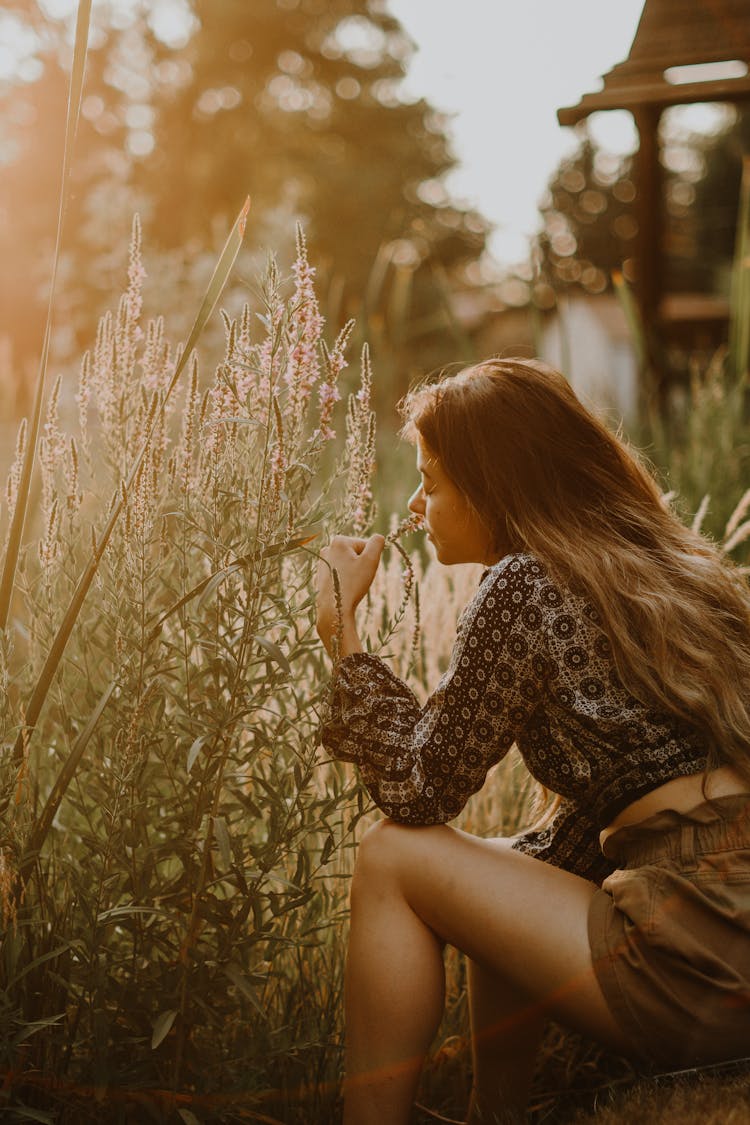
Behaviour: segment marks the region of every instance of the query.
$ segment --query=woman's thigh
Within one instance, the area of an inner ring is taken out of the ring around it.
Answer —
[[[507,840],[484,840],[447,826],[409,827],[382,820],[362,840],[353,891],[355,909],[358,895],[369,887],[379,896],[393,880],[413,911],[442,940],[458,948],[484,968],[507,979],[529,996],[530,1005],[622,1051],[626,1043],[601,993],[592,963],[587,926],[589,904],[597,888],[586,880],[511,849]]]

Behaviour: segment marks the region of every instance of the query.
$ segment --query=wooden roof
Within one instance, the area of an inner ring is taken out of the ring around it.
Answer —
[[[603,76],[603,90],[585,95],[577,105],[558,109],[560,125],[573,125],[595,111],[619,108],[633,109],[640,105],[663,105],[692,103],[702,101],[734,101],[750,97],[750,0],[646,0],[628,57]],[[748,65],[749,71],[744,77],[702,80],[676,85],[669,83],[663,74],[667,68],[719,62],[738,59]]]

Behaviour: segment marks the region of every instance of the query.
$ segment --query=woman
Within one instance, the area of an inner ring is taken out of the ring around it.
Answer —
[[[662,501],[657,485],[627,448],[579,403],[565,379],[538,361],[491,360],[409,394],[403,405],[406,435],[415,440],[421,482],[409,501],[442,563],[481,562],[487,567],[477,593],[462,616],[449,669],[424,707],[379,658],[362,652],[354,613],[374,577],[385,540],[336,537],[323,553],[318,580],[318,632],[330,654],[337,650],[331,709],[323,731],[324,745],[339,758],[356,762],[373,799],[387,815],[361,841],[354,878],[346,990],[345,1125],[406,1124],[424,1056],[439,1026],[444,1002],[443,944],[451,943],[468,956],[474,1081],[469,1122],[507,1120],[524,1111],[543,1022],[551,1016],[621,1052],[668,1068],[742,1056],[750,1039],[750,595],[743,579],[709,542],[684,527]],[[533,775],[560,799],[548,823],[511,840],[482,840],[447,826],[515,741]]]

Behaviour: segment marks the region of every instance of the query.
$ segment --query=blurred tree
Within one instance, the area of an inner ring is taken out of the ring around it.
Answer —
[[[252,234],[268,243],[282,226],[290,232],[297,216],[305,223],[312,258],[330,288],[330,305],[339,319],[359,311],[364,300],[366,314],[401,323],[396,332],[402,370],[412,365],[404,353],[419,354],[420,370],[456,356],[457,333],[446,312],[445,287],[484,251],[487,223],[451,200],[441,179],[454,162],[446,135],[446,120],[424,100],[408,101],[399,87],[414,46],[381,0],[163,0],[124,6],[113,1],[98,8],[99,27],[92,41],[74,173],[76,189],[68,221],[68,293],[75,289],[69,322],[76,323],[76,310],[92,321],[98,306],[89,287],[111,285],[112,240],[128,230],[133,209],[142,213],[147,251],[158,249],[189,259],[217,241],[249,192],[253,200]],[[14,140],[1,138],[5,181],[0,209],[0,254],[29,268],[35,250],[51,240],[64,114],[63,73],[56,59],[65,54],[60,27],[50,21],[40,0],[16,4],[15,16],[45,33],[34,53],[44,72],[7,85],[0,107],[20,119]],[[19,287],[9,278],[6,328],[17,329],[19,310],[37,282]]]
[[[595,295],[610,287],[612,270],[622,269],[629,281],[634,279],[634,242],[637,229],[633,159],[600,151],[587,136],[573,155],[563,160],[552,176],[541,209],[543,224],[533,246],[538,266],[537,301],[545,308],[554,303],[554,293],[573,287]],[[732,114],[728,126],[713,135],[667,134],[663,140],[663,158],[665,166],[665,288],[672,292],[698,292],[727,294],[736,225],[743,151],[750,149],[750,113]]]
[[[694,184],[687,182],[681,202],[689,211],[694,231],[694,246],[689,248],[696,269],[701,268],[701,287],[729,295],[729,274],[735,245],[743,156],[750,153],[750,109],[744,109],[734,113],[728,126],[715,135],[696,139],[700,164]]]
[[[535,254],[540,268],[535,294],[543,308],[554,304],[554,292],[574,287],[592,294],[604,292],[610,284],[611,270],[623,268],[632,275],[633,240],[637,231],[633,205],[635,191],[630,158],[602,153],[587,136],[576,153],[562,161],[551,178],[541,209],[543,225],[535,241]]]
[[[182,81],[173,81],[175,52],[152,34],[157,80],[155,91],[155,152],[139,165],[139,177],[156,200],[154,232],[164,245],[177,245],[207,229],[215,214],[232,215],[248,190],[260,212],[283,207],[306,217],[312,257],[327,262],[361,292],[381,244],[403,239],[409,243],[395,250],[405,264],[415,264],[434,254],[445,266],[476,257],[483,244],[483,223],[451,206],[440,178],[454,163],[445,134],[445,120],[423,100],[405,102],[399,86],[414,46],[381,0],[190,0],[196,26],[185,49],[179,52],[180,64],[188,63]]]

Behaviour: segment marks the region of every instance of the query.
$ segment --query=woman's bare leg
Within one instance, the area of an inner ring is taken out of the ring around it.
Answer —
[[[352,910],[345,983],[346,1047],[344,1098],[344,1125],[401,1125],[409,1119],[423,1060],[438,1027],[443,1013],[445,986],[442,942],[402,900],[393,886],[371,883],[360,861],[352,884]]]
[[[410,829],[385,820],[370,830],[362,841],[352,889],[352,924],[347,971],[347,1077],[345,1085],[345,1125],[407,1125],[423,1059],[441,1020],[444,993],[442,946],[445,941],[464,951],[482,970],[509,985],[507,996],[526,996],[538,1016],[552,1015],[618,1049],[625,1046],[595,979],[587,936],[587,910],[596,888],[585,880],[515,852],[444,826]]]
[[[492,1125],[496,1122],[523,1120],[524,1109],[528,1101],[539,1044],[546,1020],[537,1001],[531,1001],[525,990],[518,989],[507,980],[469,959],[468,964],[469,1003],[471,1024],[473,1084],[468,1116],[468,1125]]]
[[[546,1020],[538,1001],[532,1001],[526,990],[517,988],[510,981],[469,958],[467,962],[468,988],[472,1051],[472,1091],[467,1125],[481,1125],[496,1120],[520,1118],[528,1100],[540,1041]],[[511,848],[510,839],[488,839],[487,844],[506,850]]]

